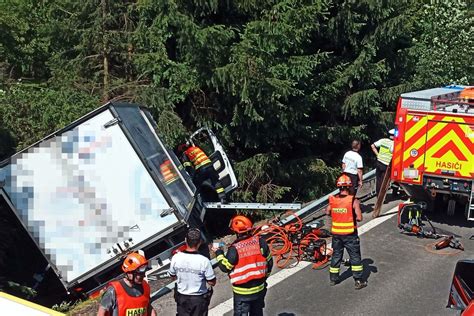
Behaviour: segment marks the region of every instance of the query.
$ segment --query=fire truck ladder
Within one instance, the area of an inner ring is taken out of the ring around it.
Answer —
[[[474,220],[474,181],[472,181],[470,197],[468,209],[467,219],[470,220]]]

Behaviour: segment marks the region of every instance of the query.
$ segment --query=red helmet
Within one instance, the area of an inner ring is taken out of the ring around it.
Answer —
[[[142,255],[138,253],[130,253],[125,259],[122,265],[122,269],[125,273],[129,273],[134,271],[143,266],[146,268],[146,266],[148,263],[147,259]]]
[[[342,175],[337,179],[336,184],[336,185],[338,188],[345,187],[350,187],[352,184],[350,177],[346,175]]]
[[[231,230],[235,232],[236,233],[243,233],[249,231],[252,227],[253,225],[250,219],[245,216],[241,215],[238,215],[231,219],[230,226]]]

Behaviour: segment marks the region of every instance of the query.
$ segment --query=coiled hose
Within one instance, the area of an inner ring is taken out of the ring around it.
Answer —
[[[296,215],[293,211],[287,211],[284,215],[290,215],[297,219],[295,223],[283,225],[279,225],[280,221],[280,215],[273,219],[254,228],[253,235],[261,236],[265,237],[269,246],[271,253],[275,257],[277,267],[282,268],[292,267],[298,264],[304,257],[307,247],[312,244],[321,239],[321,230],[317,229],[312,229],[303,231],[304,224],[300,217]],[[332,249],[328,248],[325,241],[320,247],[319,252],[322,256],[313,265],[313,269],[321,269],[326,266],[332,253]]]

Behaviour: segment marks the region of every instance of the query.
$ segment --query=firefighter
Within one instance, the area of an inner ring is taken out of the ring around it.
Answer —
[[[223,250],[215,247],[211,248],[215,251],[219,267],[224,272],[228,272],[234,295],[234,316],[247,315],[263,315],[264,301],[266,293],[266,280],[272,270],[273,260],[268,246],[264,238],[251,235],[252,223],[246,216],[238,215],[231,220],[230,225],[231,230],[237,235],[237,239],[228,249],[225,255]]]
[[[353,140],[351,144],[351,150],[346,152],[343,157],[342,162],[342,168],[343,172],[351,178],[352,184],[351,190],[351,194],[355,196],[357,192],[358,188],[362,187],[363,173],[363,159],[359,153],[361,146],[360,140]]]
[[[395,130],[391,129],[389,132],[389,138],[384,138],[380,139],[371,145],[371,149],[377,157],[376,170],[376,193],[378,197],[385,173],[391,161],[393,153],[393,146],[394,142],[393,142]]]
[[[357,222],[362,220],[362,215],[359,200],[350,194],[350,188],[352,184],[350,178],[346,175],[341,175],[337,180],[336,185],[340,190],[339,194],[329,197],[329,204],[326,210],[326,214],[332,217],[332,221],[331,232],[333,236],[332,241],[333,254],[330,266],[330,285],[334,287],[339,281],[340,266],[343,258],[344,249],[346,249],[349,255],[352,273],[355,280],[355,288],[358,290],[367,286],[367,281],[363,281],[363,266],[361,262],[360,240],[358,236],[357,227]]]
[[[188,147],[189,146],[185,144],[181,144],[177,146],[175,150],[175,154],[179,157],[181,161],[185,171],[189,174],[191,178],[194,178],[195,174],[195,170],[193,165],[191,161],[189,159],[184,153],[184,152]]]
[[[224,204],[227,203],[225,192],[218,175],[212,164],[211,160],[209,158],[202,149],[197,146],[186,143],[178,146],[178,151],[183,153],[183,163],[186,168],[186,163],[187,161],[191,162],[194,168],[194,174],[193,179],[196,186],[199,190],[204,182],[209,179],[220,200],[220,202]]]
[[[139,253],[130,253],[123,262],[122,267],[125,277],[120,280],[112,281],[101,298],[100,304],[97,315],[99,316],[110,315],[124,316],[129,315],[144,315],[157,316],[155,310],[151,307],[150,300],[150,287],[144,278],[148,263],[145,257]]]

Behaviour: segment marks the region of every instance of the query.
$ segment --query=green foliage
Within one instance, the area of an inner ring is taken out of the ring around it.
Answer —
[[[3,95],[0,95],[0,125],[6,129],[15,132],[11,134],[17,142],[17,149],[22,149],[48,135],[54,131],[63,127],[90,111],[97,105],[97,100],[93,97],[86,95],[74,90],[55,90],[36,85],[31,85],[19,84],[10,87]]]
[[[285,179],[288,179],[288,184],[292,189],[293,196],[295,196],[297,200],[304,200],[302,201],[317,199],[326,194],[334,188],[335,179],[340,175],[340,167],[329,167],[323,160],[313,157],[304,157],[306,158],[296,159],[291,161],[282,169],[285,174]]]
[[[2,35],[0,38],[0,70],[3,70],[0,77],[3,81],[19,77],[35,79],[45,79],[48,75],[48,69],[43,66],[49,57],[51,47],[49,37],[44,26],[44,16],[47,7],[37,1],[29,0],[13,0],[0,2],[0,32]]]
[[[419,18],[415,26],[419,29],[416,41],[409,53],[417,62],[414,66],[414,81],[411,85],[424,88],[448,83],[465,84],[472,84],[474,77],[474,60],[472,49],[474,46],[474,39],[472,35],[474,31],[474,15],[467,10],[468,2],[441,2],[436,5],[425,5],[420,9]],[[436,24],[431,22],[436,20]]]
[[[15,148],[16,146],[15,141],[8,130],[1,126],[0,131],[0,161],[14,154],[15,152]]]
[[[241,186],[234,198],[247,201],[308,200],[331,190],[344,152],[353,138],[362,139],[364,156],[371,157],[368,145],[391,127],[397,98],[402,92],[452,83],[472,84],[473,15],[468,12],[466,3],[410,1],[262,0],[219,1],[215,0],[123,1],[100,0],[60,1],[7,0],[0,4],[0,132],[0,155],[7,156],[17,141],[17,150],[38,140],[108,100],[129,101],[147,105],[156,119],[160,134],[168,144],[175,145],[197,127],[208,125],[217,132],[235,163]]]
[[[70,311],[75,308],[78,302],[68,301],[62,301],[61,303],[53,305],[52,308],[54,311],[65,313]]]
[[[235,169],[238,175],[238,181],[240,185],[240,189],[234,195],[234,199],[240,201],[256,201],[265,203],[278,200],[291,188],[276,185],[272,183],[275,173],[268,167],[271,166],[278,165],[278,155],[274,154],[270,154],[266,155],[262,154],[258,154],[244,161],[240,162],[235,165]]]
[[[0,288],[4,291],[12,295],[23,298],[27,300],[31,300],[33,298],[37,295],[36,291],[27,286],[21,285],[17,283],[10,281],[6,281],[5,283],[0,285]]]

